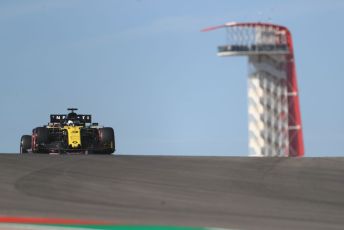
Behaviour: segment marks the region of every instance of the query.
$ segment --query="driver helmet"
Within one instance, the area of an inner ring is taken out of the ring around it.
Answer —
[[[73,125],[73,121],[72,120],[68,120],[67,124],[68,126],[72,126]]]

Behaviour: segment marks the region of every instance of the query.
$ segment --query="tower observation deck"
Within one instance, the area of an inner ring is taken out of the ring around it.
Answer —
[[[304,149],[297,80],[293,49],[292,38],[290,31],[285,27],[267,23],[239,23],[231,22],[223,25],[209,28],[202,30],[205,32],[225,27],[227,44],[218,47],[218,56],[222,57],[235,56],[247,56],[249,65],[248,84],[249,146],[249,154],[252,156],[304,156]]]

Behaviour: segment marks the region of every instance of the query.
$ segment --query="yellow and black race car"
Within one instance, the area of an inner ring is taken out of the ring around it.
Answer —
[[[32,135],[22,135],[20,143],[20,154],[32,152],[33,153],[63,153],[80,152],[86,154],[94,153],[95,154],[112,154],[115,150],[115,140],[113,128],[100,126],[96,123],[92,123],[91,119],[91,115],[79,114],[75,113],[76,108],[67,108],[70,112],[67,114],[50,114],[50,122],[46,126],[33,128]]]

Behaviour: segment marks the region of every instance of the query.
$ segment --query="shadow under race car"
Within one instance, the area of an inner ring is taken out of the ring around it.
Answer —
[[[99,126],[98,123],[92,123],[91,119],[91,115],[84,115],[75,113],[76,108],[69,108],[70,113],[66,114],[50,114],[50,123],[42,127],[33,128],[32,135],[22,135],[20,143],[20,153],[22,154],[31,152],[34,153],[68,153],[77,152],[87,154],[112,154],[115,150],[115,140],[113,128]]]

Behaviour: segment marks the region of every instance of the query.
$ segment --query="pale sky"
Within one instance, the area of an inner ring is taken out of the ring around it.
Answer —
[[[0,152],[18,152],[21,134],[29,134],[33,128],[47,124],[50,113],[65,113],[68,106],[78,107],[80,113],[91,113],[95,122],[115,128],[118,154],[229,155],[247,156],[248,152],[247,109],[247,61],[245,57],[221,58],[216,56],[217,46],[225,43],[225,32],[220,30],[210,33],[200,33],[202,28],[231,21],[246,22],[259,21],[280,24],[289,28],[293,35],[303,124],[306,156],[344,156],[344,111],[342,102],[344,98],[344,75],[341,69],[344,65],[344,27],[344,1],[286,1],[170,0],[64,1],[11,1],[0,1],[0,98],[2,129],[0,133]]]

